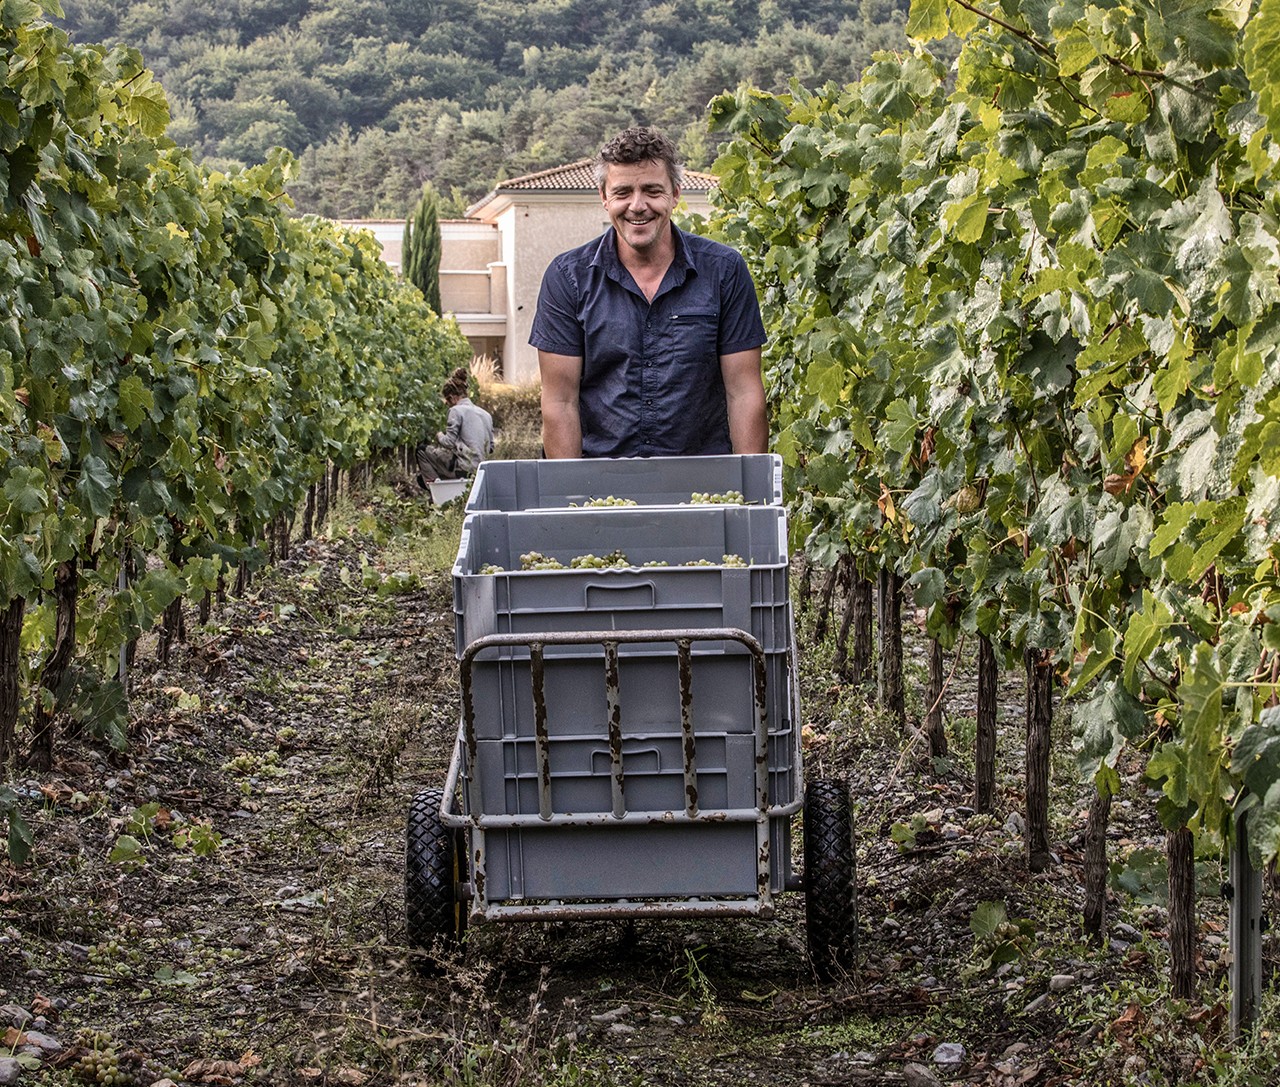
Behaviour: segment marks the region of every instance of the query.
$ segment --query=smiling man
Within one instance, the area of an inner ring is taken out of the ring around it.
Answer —
[[[629,128],[608,142],[596,158],[596,179],[611,225],[599,238],[555,258],[544,276],[529,342],[538,350],[541,377],[544,452],[549,458],[757,453],[767,451],[768,430],[761,370],[761,348],[766,339],[752,282],[743,257],[729,246],[678,230],[670,220],[680,196],[681,171],[672,142],[652,128]]]

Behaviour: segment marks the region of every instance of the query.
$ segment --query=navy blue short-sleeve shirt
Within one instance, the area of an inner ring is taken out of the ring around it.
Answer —
[[[732,452],[720,356],[763,346],[766,337],[750,274],[740,253],[724,244],[673,228],[676,255],[651,304],[618,259],[614,229],[554,259],[544,275],[529,342],[537,350],[584,359],[579,398],[584,457],[722,454]]]

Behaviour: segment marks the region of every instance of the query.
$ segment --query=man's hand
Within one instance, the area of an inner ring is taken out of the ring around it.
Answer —
[[[582,457],[582,438],[579,402],[579,393],[583,364],[582,358],[554,354],[539,350],[538,355],[541,378],[541,407],[543,423],[542,437],[545,457],[552,459],[577,458]]]

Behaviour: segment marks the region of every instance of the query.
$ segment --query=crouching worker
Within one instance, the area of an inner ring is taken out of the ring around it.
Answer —
[[[441,394],[449,409],[445,431],[437,432],[435,444],[423,444],[416,451],[419,485],[423,487],[438,480],[460,479],[472,474],[481,461],[493,452],[493,427],[490,413],[473,403],[468,396],[468,370],[459,367],[442,387]]]

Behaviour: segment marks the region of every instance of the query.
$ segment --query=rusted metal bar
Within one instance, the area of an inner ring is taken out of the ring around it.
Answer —
[[[768,763],[767,678],[763,653],[753,654],[754,694],[755,780],[757,809],[763,813],[768,809],[769,768]],[[768,822],[763,820],[757,824],[757,888],[762,902],[770,903],[771,842]]]
[[[691,818],[696,818],[698,811],[698,795],[696,741],[692,713],[692,678],[691,639],[681,637],[677,642],[679,681],[679,695],[683,741],[683,766],[685,790],[685,813]]]
[[[519,921],[523,920],[556,921],[605,920],[620,917],[704,917],[753,916],[771,920],[775,912],[773,905],[753,897],[735,899],[620,899],[611,901],[530,903],[526,904],[488,904],[482,909],[473,909],[470,916],[475,920],[498,921]]]
[[[551,798],[551,778],[545,685],[544,648],[542,641],[534,641],[529,644],[532,687],[535,718],[535,746],[539,788],[539,813],[542,820],[550,820],[553,814]]]
[[[610,755],[612,815],[620,819],[626,814],[623,766],[618,643],[611,640],[604,643],[608,742]]]
[[[611,812],[553,813],[549,820],[533,814],[517,815],[500,814],[490,815],[472,813],[465,824],[485,830],[497,830],[616,826],[698,825],[738,823],[760,823],[762,813],[755,808],[699,810],[693,817],[683,811],[651,811],[627,812],[620,818]],[[792,814],[800,807],[798,802],[793,805],[769,809],[765,815]]]

